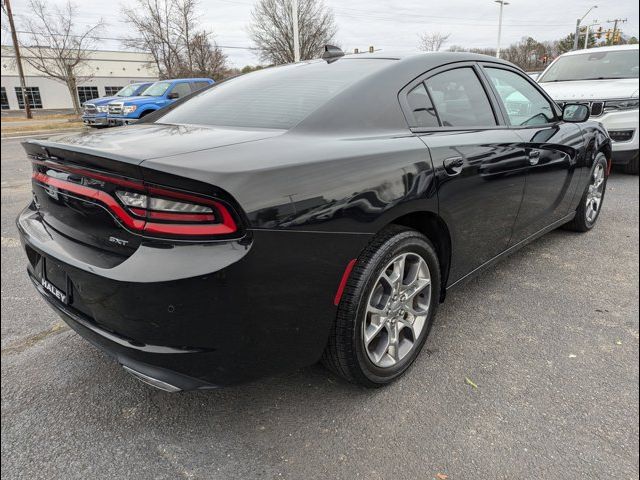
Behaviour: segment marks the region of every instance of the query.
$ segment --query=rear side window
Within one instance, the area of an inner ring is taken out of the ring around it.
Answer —
[[[196,81],[191,84],[191,87],[193,91],[197,91],[208,86],[210,84],[209,83],[201,81]]]
[[[196,94],[190,99],[170,110],[155,121],[159,123],[214,125],[220,126],[288,129],[293,127],[315,110],[325,104],[342,91],[367,76],[389,65],[390,60],[372,59],[341,59],[335,62],[316,61],[269,68],[230,79]]]
[[[448,127],[485,127],[498,125],[489,100],[474,70],[469,67],[463,67],[444,72],[433,76],[425,82],[434,105],[443,126]]]
[[[426,86],[422,83],[412,89],[407,95],[407,101],[413,118],[410,121],[412,127],[436,127],[440,125],[433,105],[427,93]]]
[[[501,69],[486,67],[485,70],[495,87],[506,109],[511,125],[517,126],[538,125],[547,124],[555,121],[555,114],[553,108],[550,103],[530,82],[521,76],[513,72]]]

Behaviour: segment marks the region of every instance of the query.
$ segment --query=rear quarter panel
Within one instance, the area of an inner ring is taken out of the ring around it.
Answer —
[[[195,179],[220,187],[229,193],[246,212],[250,228],[357,233],[373,234],[398,217],[413,210],[437,211],[433,170],[427,149],[420,139],[407,132],[369,137],[338,138],[297,134],[285,134],[274,138],[192,153],[184,156],[146,160],[142,165],[147,177],[162,172]]]

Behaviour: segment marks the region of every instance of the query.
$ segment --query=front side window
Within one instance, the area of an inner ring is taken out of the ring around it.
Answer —
[[[505,107],[511,125],[517,126],[538,125],[552,123],[556,118],[552,105],[528,80],[513,72],[497,68],[484,68],[496,89]]]
[[[158,97],[163,95],[171,85],[169,82],[156,82],[143,91],[142,96],[149,96]]]
[[[639,68],[638,49],[611,51],[604,51],[597,49],[592,49],[587,53],[573,54],[559,57],[538,80],[539,83],[584,80],[621,79],[626,78],[639,78]]]
[[[421,83],[412,89],[407,95],[407,101],[413,118],[410,119],[411,127],[435,127],[439,126],[439,122],[435,110],[429,97],[426,89],[425,84]]]
[[[192,93],[192,92],[191,88],[189,84],[185,82],[181,83],[177,83],[173,88],[170,93],[171,96],[172,94],[172,98],[182,98]]]
[[[443,126],[448,127],[489,127],[497,124],[491,105],[484,89],[473,68],[469,67],[462,67],[434,75],[425,82],[430,96]]]
[[[99,97],[98,88],[97,86],[78,86],[77,89],[78,97],[81,105],[88,101]]]

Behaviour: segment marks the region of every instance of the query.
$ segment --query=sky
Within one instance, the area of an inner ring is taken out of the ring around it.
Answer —
[[[345,50],[366,49],[371,45],[378,49],[393,51],[416,50],[421,33],[438,32],[451,35],[444,48],[453,45],[484,48],[496,46],[499,5],[492,0],[407,0],[399,1],[377,0],[324,0],[334,13],[338,29],[336,40]],[[511,0],[504,8],[502,43],[503,47],[529,35],[540,41],[558,39],[575,30],[576,19],[582,17],[592,5],[599,5],[585,19],[583,23],[601,22],[604,29],[613,27],[605,21],[617,18],[628,19],[621,26],[624,34],[638,37],[638,0]],[[241,67],[248,64],[258,64],[259,60],[253,50],[247,31],[254,0],[200,0],[201,26],[214,32],[216,42],[224,48],[232,66]],[[101,17],[109,24],[102,36],[119,38],[130,33],[120,18],[121,7],[125,2],[98,0],[84,0],[76,2],[79,8],[78,21],[82,26],[93,24]],[[13,9],[18,21],[20,17],[28,14],[28,0],[12,0]],[[97,48],[118,49],[122,48],[117,40],[102,40]],[[62,3],[64,0],[48,0],[52,3]]]

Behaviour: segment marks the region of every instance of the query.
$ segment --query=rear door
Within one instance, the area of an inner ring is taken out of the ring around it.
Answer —
[[[440,214],[449,227],[452,241],[452,261],[448,284],[453,283],[507,249],[523,194],[526,165],[521,139],[515,131],[507,126],[490,88],[475,63],[457,63],[433,71],[411,83],[400,97],[413,131],[419,135],[429,149],[437,176]]]
[[[564,217],[568,214],[577,183],[576,162],[579,149],[582,144],[582,135],[579,127],[575,124],[561,122],[555,106],[526,75],[507,66],[495,64],[483,64],[483,70],[499,99],[501,109],[510,126],[522,139],[527,161],[527,172],[524,197],[515,226],[511,244],[516,244]]]

